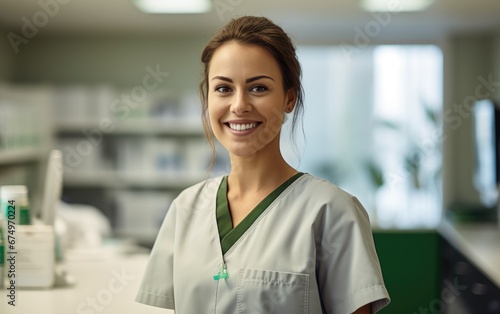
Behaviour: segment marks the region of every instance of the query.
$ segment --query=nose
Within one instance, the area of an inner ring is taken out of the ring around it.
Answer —
[[[246,94],[240,91],[235,93],[232,99],[231,106],[231,111],[236,114],[239,115],[250,112],[252,110],[252,106],[250,101]]]

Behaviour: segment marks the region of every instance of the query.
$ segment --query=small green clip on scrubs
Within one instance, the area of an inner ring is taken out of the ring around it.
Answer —
[[[308,174],[297,173],[270,194],[239,224],[233,229],[227,199],[227,177],[218,177],[207,180],[184,190],[173,202],[166,216],[152,250],[150,258],[136,301],[154,306],[173,309],[180,314],[219,313],[281,313],[285,314],[306,313],[330,313],[347,314],[366,304],[371,304],[372,312],[376,312],[388,304],[390,299],[384,284],[367,214],[357,199],[330,183]]]

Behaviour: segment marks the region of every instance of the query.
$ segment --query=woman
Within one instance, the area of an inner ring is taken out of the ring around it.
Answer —
[[[232,21],[216,34],[203,51],[204,79],[200,85],[205,129],[213,147],[213,134],[230,154],[231,170],[229,175],[210,179],[184,190],[171,205],[152,251],[149,263],[137,298],[138,302],[173,309],[182,314],[213,313],[374,313],[389,303],[373,241],[368,216],[358,200],[330,183],[296,170],[285,161],[280,151],[280,133],[285,117],[293,111],[293,128],[302,109],[301,69],[291,40],[280,27],[263,17],[242,17]]]

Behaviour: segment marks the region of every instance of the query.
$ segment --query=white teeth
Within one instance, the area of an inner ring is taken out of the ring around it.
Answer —
[[[229,123],[229,127],[233,130],[240,131],[244,131],[253,128],[257,126],[257,123],[239,124]]]

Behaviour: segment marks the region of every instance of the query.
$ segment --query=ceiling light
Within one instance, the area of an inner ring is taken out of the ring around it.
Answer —
[[[414,11],[420,11],[424,10],[434,3],[434,0],[361,0],[361,6],[364,10],[374,12],[389,11],[393,12]]]
[[[183,14],[204,13],[208,12],[211,8],[211,0],[132,0],[133,3],[142,11],[146,13],[159,14]]]

